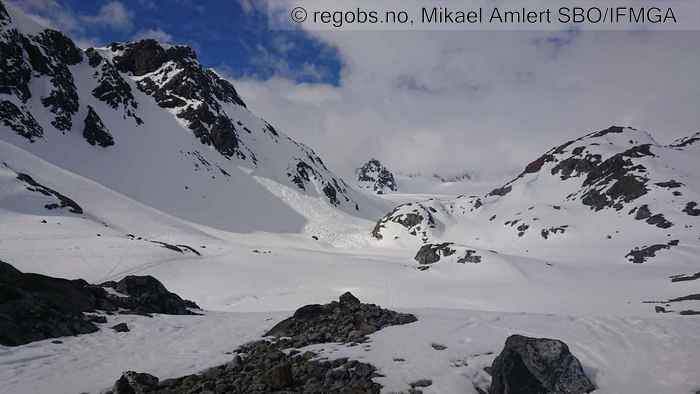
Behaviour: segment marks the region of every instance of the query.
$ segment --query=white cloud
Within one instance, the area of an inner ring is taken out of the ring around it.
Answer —
[[[13,0],[8,2],[23,11],[28,16],[40,24],[49,28],[65,31],[75,31],[80,29],[80,24],[74,13],[57,2],[53,0]]]
[[[133,40],[154,39],[159,42],[165,44],[172,43],[173,39],[172,35],[160,29],[149,29],[140,31],[134,35]]]
[[[251,0],[238,0],[238,2],[242,10],[247,14],[249,14],[255,10],[255,6],[253,4]]]
[[[324,79],[326,75],[326,70],[314,64],[306,62],[294,68],[286,59],[288,53],[294,50],[296,44],[280,37],[273,41],[271,49],[261,45],[257,45],[253,54],[249,61],[254,66],[261,71],[251,77],[257,77],[261,74],[266,75],[271,74],[276,78],[283,78],[291,80],[301,80],[320,81]]]
[[[119,1],[110,1],[102,6],[96,15],[84,15],[80,17],[85,22],[97,25],[104,26],[120,30],[130,30],[133,25],[133,14]]]
[[[649,130],[662,142],[700,130],[700,111],[696,111],[700,88],[697,68],[700,63],[699,32],[459,32],[341,32],[311,31],[313,37],[335,47],[343,64],[340,86],[295,83],[282,72],[267,81],[243,79],[234,82],[251,108],[290,134],[318,150],[334,168],[345,174],[370,157],[376,156],[395,168],[408,172],[454,172],[469,170],[485,173],[503,173],[522,167],[551,147],[590,131],[618,124]],[[283,68],[284,58],[274,60]]]
[[[133,25],[133,15],[120,1],[113,1],[106,3],[93,15],[76,13],[70,8],[54,0],[13,0],[8,2],[23,11],[28,16],[45,27],[61,31],[71,36],[79,47],[100,46],[99,40],[86,34],[86,24],[118,30],[130,30]]]

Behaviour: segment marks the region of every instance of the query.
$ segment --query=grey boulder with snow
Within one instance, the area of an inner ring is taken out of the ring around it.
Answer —
[[[532,338],[519,335],[512,335],[506,341],[504,349],[494,361],[491,368],[492,383],[488,394],[581,394],[595,391],[595,386],[585,374],[578,359],[570,353],[568,346],[563,342],[555,339],[539,338]]]

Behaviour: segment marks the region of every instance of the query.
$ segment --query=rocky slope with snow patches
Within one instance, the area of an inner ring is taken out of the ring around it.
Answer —
[[[700,247],[697,229],[700,212],[697,207],[700,200],[700,179],[694,169],[700,166],[698,133],[667,145],[660,144],[648,133],[629,128],[611,127],[559,145],[528,164],[518,177],[482,196],[465,196],[444,200],[435,199],[401,205],[379,220],[372,232],[373,237],[385,243],[406,243],[416,245],[445,241],[548,259],[573,260],[585,255],[602,261],[639,263],[674,260],[689,262],[697,257]]]
[[[383,194],[387,192],[394,192],[398,191],[398,187],[392,172],[388,169],[377,159],[371,159],[356,170],[357,178],[357,184],[360,189],[364,189],[379,194]]]
[[[270,124],[250,112],[232,84],[198,62],[196,53],[190,47],[163,45],[153,40],[112,44],[107,47],[82,50],[60,32],[42,27],[9,5],[0,5],[0,69],[0,138],[57,166],[90,179],[138,201],[191,221],[233,231],[302,232],[307,221],[302,208],[295,206],[301,200],[319,207],[326,206],[353,216],[371,218],[381,212],[375,201],[356,192],[330,170],[313,150],[283,134]]]

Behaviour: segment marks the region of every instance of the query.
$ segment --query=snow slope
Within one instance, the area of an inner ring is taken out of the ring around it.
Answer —
[[[655,312],[656,305],[673,311],[698,310],[698,301],[666,302],[698,291],[700,280],[672,281],[671,276],[700,273],[697,224],[698,179],[700,134],[663,146],[644,132],[617,128],[591,134],[551,150],[530,165],[519,177],[490,193],[428,200],[399,206],[372,231],[377,219],[389,210],[388,202],[424,198],[415,194],[385,194],[382,200],[356,192],[325,168],[319,156],[250,113],[231,85],[201,67],[188,47],[165,47],[153,42],[125,43],[82,53],[59,35],[46,31],[9,7],[6,15],[0,7],[0,45],[2,74],[0,96],[0,258],[25,271],[99,282],[134,274],[157,276],[167,288],[211,311],[202,317],[109,317],[110,321],[127,321],[133,330],[123,335],[104,330],[95,334],[0,349],[0,393],[55,393],[96,392],[111,385],[123,369],[138,369],[165,378],[194,372],[228,360],[227,350],[256,337],[289,313],[303,304],[326,302],[349,290],[363,301],[417,313],[418,323],[385,329],[373,335],[368,347],[323,346],[327,357],[351,356],[380,366],[386,391],[407,389],[410,382],[424,378],[434,380],[425,393],[472,393],[488,381],[481,368],[490,363],[509,333],[553,337],[566,340],[602,393],[687,393],[700,390],[698,317]],[[451,240],[455,253],[423,266],[413,259],[421,245]],[[631,264],[628,252],[644,245],[664,245],[642,264]],[[433,350],[432,343],[447,345],[446,351]]]
[[[126,43],[82,51],[61,33],[41,27],[8,5],[0,27],[0,50],[3,55],[3,79],[0,90],[0,138],[70,172],[81,175],[138,201],[194,222],[236,232],[266,231],[283,232],[301,232],[309,221],[294,205],[298,195],[313,197],[318,207],[329,206],[355,217],[374,218],[384,209],[381,202],[356,192],[327,168],[320,157],[309,148],[291,139],[249,111],[230,83],[199,64],[193,50],[183,46],[164,46],[152,40]]]
[[[697,229],[700,212],[696,208],[700,198],[700,179],[694,169],[700,167],[697,142],[675,142],[669,145],[658,144],[648,133],[632,129],[615,127],[593,133],[554,148],[527,166],[517,178],[483,196],[462,196],[452,199],[435,199],[400,205],[377,223],[372,235],[381,243],[387,245],[398,244],[416,248],[423,243],[449,241],[478,248],[491,249],[506,253],[579,264],[602,263],[618,264],[633,263],[675,264],[696,270],[700,244]]]

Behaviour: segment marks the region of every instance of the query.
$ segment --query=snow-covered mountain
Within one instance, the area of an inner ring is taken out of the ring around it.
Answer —
[[[190,221],[232,231],[243,232],[260,231],[301,232],[319,211],[371,218],[381,212],[380,203],[356,191],[330,170],[313,150],[289,137],[249,111],[231,83],[200,64],[194,51],[186,46],[163,45],[153,40],[112,44],[104,48],[79,49],[69,38],[57,31],[43,28],[11,6],[0,3],[0,68],[0,139],[63,169],[94,181],[135,200]],[[22,165],[3,158],[9,168],[22,172]]]
[[[311,337],[327,342],[275,355],[276,364],[294,356],[325,364],[321,378],[353,379],[360,370],[385,392],[482,393],[490,390],[492,367],[507,338],[515,334],[564,340],[600,393],[691,393],[700,388],[697,345],[700,341],[698,294],[700,243],[698,239],[700,132],[664,146],[642,131],[615,127],[557,146],[526,167],[518,177],[496,189],[479,174],[472,177],[392,175],[399,191],[378,196],[354,190],[325,166],[319,156],[250,112],[232,84],[201,65],[190,47],[163,45],[151,40],[115,44],[82,51],[60,32],[45,29],[0,0],[0,259],[22,271],[98,283],[118,281],[127,275],[154,276],[169,290],[202,306],[201,316],[146,316],[90,311],[101,330],[91,334],[38,341],[15,347],[0,346],[0,393],[51,393],[104,392],[126,370],[143,371],[165,379],[204,372],[192,380],[231,376],[243,366],[230,351],[262,336],[293,313],[302,319],[331,309],[344,335],[354,338],[356,325],[371,337],[366,343],[337,343],[325,328],[298,325]],[[349,291],[364,302],[414,314],[419,321],[375,331],[362,316],[374,318],[376,309],[350,299],[348,311],[367,311],[353,317],[322,305]],[[257,371],[286,381],[306,382],[311,369],[271,367],[266,356]],[[114,325],[128,324],[129,333],[108,329]],[[192,390],[213,388],[211,379]],[[401,205],[378,222],[398,202],[419,201]],[[70,308],[73,299],[56,300]],[[0,300],[0,316],[9,302]],[[13,300],[13,286],[4,291]]]
[[[487,183],[475,181],[471,173],[464,171],[449,175],[434,173],[423,174],[419,173],[409,173],[393,172],[378,160],[373,158],[368,161],[355,171],[357,186],[360,190],[368,191],[373,194],[391,195],[384,197],[390,200],[409,198],[413,195],[417,198],[421,195],[457,195],[469,190],[480,190]],[[405,196],[396,195],[397,192]]]
[[[383,194],[387,192],[396,192],[398,189],[393,173],[387,168],[377,159],[371,159],[356,170],[357,180],[357,184],[360,189],[365,189],[377,194]]]
[[[553,148],[531,163],[514,179],[482,196],[463,196],[453,199],[436,199],[400,205],[378,222],[371,234],[383,243],[406,243],[417,245],[444,241],[546,259],[580,260],[581,256],[605,262],[690,261],[697,258],[700,248],[697,230],[699,216],[700,180],[695,169],[700,168],[699,133],[663,146],[648,133],[630,128],[612,127],[605,130],[591,133]]]

